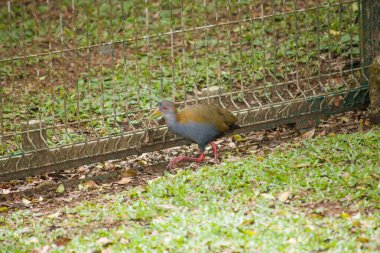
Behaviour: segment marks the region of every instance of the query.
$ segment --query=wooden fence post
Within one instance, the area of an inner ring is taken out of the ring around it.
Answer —
[[[363,61],[364,67],[371,66],[369,71],[364,71],[369,74],[369,87],[370,105],[368,109],[369,116],[372,123],[376,124],[380,124],[380,0],[362,0],[361,16],[361,29],[363,45],[362,49],[363,57]]]

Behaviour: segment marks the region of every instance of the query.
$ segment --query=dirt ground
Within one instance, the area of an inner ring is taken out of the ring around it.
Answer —
[[[62,206],[74,206],[81,202],[100,197],[107,194],[111,195],[128,189],[146,184],[147,180],[152,180],[166,173],[176,173],[176,167],[170,171],[165,168],[171,158],[178,155],[197,155],[197,146],[193,144],[150,153],[146,153],[139,156],[132,156],[119,160],[115,160],[82,166],[76,168],[23,179],[0,183],[0,214],[6,215],[19,209],[28,209],[34,212],[51,212]],[[283,126],[273,129],[256,131],[247,134],[230,136],[217,140],[222,161],[236,161],[242,158],[251,156],[264,157],[276,147],[285,148],[289,144],[296,144],[304,139],[313,138],[319,136],[351,133],[357,131],[368,131],[371,127],[366,115],[366,111],[355,111],[337,115],[331,116],[322,120],[319,126],[301,134],[291,126]],[[207,153],[206,164],[213,164],[212,152],[209,149]],[[179,167],[185,169],[197,169],[196,164],[184,164]]]

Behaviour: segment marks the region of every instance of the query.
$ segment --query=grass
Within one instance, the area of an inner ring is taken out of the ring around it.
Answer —
[[[366,133],[326,136],[279,148],[263,157],[253,157],[234,162],[224,162],[218,166],[205,166],[196,171],[180,170],[176,175],[168,174],[149,183],[144,187],[134,188],[117,195],[108,195],[69,207],[64,207],[49,215],[27,211],[17,211],[2,219],[0,230],[1,252],[22,252],[49,247],[54,252],[99,252],[103,250],[137,252],[321,252],[378,252],[380,248],[380,187],[380,160],[378,154],[380,147],[380,130],[373,130]]]
[[[160,5],[152,3],[118,1],[110,5],[108,0],[86,5],[86,1],[75,2],[75,13],[72,9],[72,1],[66,0],[58,4],[52,2],[49,8],[45,2],[34,4],[12,4],[10,14],[6,5],[0,6],[0,40],[2,58],[48,52],[65,48],[84,47],[102,42],[121,41],[170,31],[184,28],[189,29],[207,24],[217,24],[214,13],[218,12],[218,22],[236,21],[264,15],[271,15],[273,10],[279,13],[288,11],[288,15],[281,15],[200,30],[175,34],[172,41],[171,36],[166,35],[131,42],[115,44],[113,48],[98,48],[29,58],[0,63],[0,74],[3,78],[0,94],[2,100],[0,105],[1,131],[4,135],[0,148],[0,154],[13,155],[20,152],[20,123],[32,119],[41,118],[53,129],[48,132],[50,146],[56,146],[121,132],[125,124],[129,130],[139,128],[144,115],[137,112],[148,110],[163,98],[170,97],[179,101],[195,97],[201,89],[213,86],[221,86],[225,92],[246,89],[255,89],[254,99],[243,92],[231,98],[239,105],[244,106],[243,96],[252,106],[291,99],[289,94],[310,96],[317,94],[348,89],[352,83],[349,77],[339,81],[340,74],[346,64],[351,69],[359,55],[358,3],[346,3],[325,7],[324,4],[335,4],[338,0],[299,1],[297,8],[321,7],[292,13],[296,7],[295,2],[273,1],[274,5],[263,5],[262,11],[260,1],[230,1],[228,12],[226,1],[211,2],[203,7],[202,1],[191,4],[185,1],[182,9],[180,0]],[[317,86],[315,79],[291,84],[285,83],[290,80],[314,77],[335,72],[339,74],[319,80],[324,87]],[[149,32],[145,24],[146,7],[148,11]]]

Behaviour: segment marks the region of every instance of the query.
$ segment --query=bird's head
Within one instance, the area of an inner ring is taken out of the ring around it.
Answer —
[[[165,118],[171,115],[175,115],[176,111],[176,108],[174,103],[170,101],[166,100],[164,100],[158,104],[158,108],[152,113],[150,117],[156,117],[160,115],[161,115]]]

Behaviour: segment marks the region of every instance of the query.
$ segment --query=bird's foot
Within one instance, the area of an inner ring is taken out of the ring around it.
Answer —
[[[172,169],[173,166],[178,163],[182,161],[187,157],[183,156],[178,156],[180,157],[176,157],[172,159],[166,167],[166,169]]]
[[[170,169],[176,164],[180,162],[187,161],[195,162],[199,164],[200,163],[205,159],[205,156],[202,152],[198,158],[193,157],[181,156],[173,158],[169,163],[166,168],[169,169]]]

